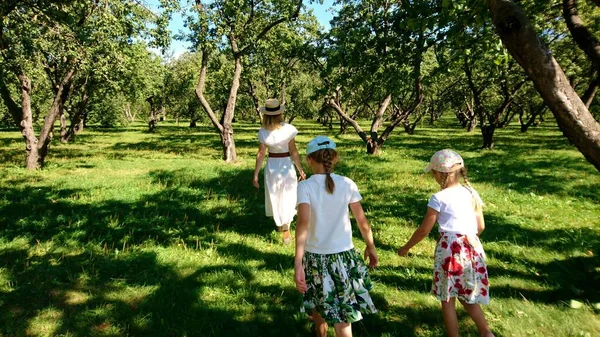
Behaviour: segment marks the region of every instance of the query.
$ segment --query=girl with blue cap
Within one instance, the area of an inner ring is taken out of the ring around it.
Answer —
[[[338,160],[336,145],[332,140],[324,136],[318,136],[307,144],[307,160],[314,174],[308,179],[298,184],[297,207],[298,216],[296,228],[295,279],[297,290],[303,293],[303,311],[308,310],[315,324],[317,336],[327,336],[328,324],[333,324],[337,337],[352,336],[351,324],[362,319],[362,313],[375,313],[376,309],[369,294],[372,284],[365,262],[360,254],[354,247],[352,240],[352,230],[349,215],[349,207],[352,212],[366,245],[363,257],[369,261],[370,268],[378,265],[378,259],[371,229],[360,202],[362,198],[355,183],[350,179],[332,172]]]

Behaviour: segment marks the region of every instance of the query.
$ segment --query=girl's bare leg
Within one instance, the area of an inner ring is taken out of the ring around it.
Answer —
[[[334,325],[335,333],[336,337],[352,337],[352,334],[351,323],[337,323]]]
[[[455,298],[452,298],[447,301],[441,301],[443,318],[446,331],[448,337],[458,337],[458,323],[455,306]]]
[[[289,224],[284,224],[282,227],[282,235],[283,243],[284,245],[288,245],[291,244],[291,235],[289,230],[290,228]]]
[[[461,301],[461,303],[469,315],[476,325],[478,329],[479,333],[481,337],[492,337],[494,336],[491,331],[486,321],[485,316],[479,304],[469,304]]]
[[[311,315],[315,326],[316,336],[319,337],[327,337],[328,325],[325,320],[325,319],[320,316],[314,308]]]

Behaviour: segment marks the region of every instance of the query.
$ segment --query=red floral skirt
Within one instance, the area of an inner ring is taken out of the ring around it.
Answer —
[[[477,235],[466,235],[450,233],[442,233],[435,250],[434,275],[432,286],[432,292],[438,300],[447,301],[451,298],[455,297],[467,303],[472,304],[478,303],[485,304],[489,304],[489,284],[485,254],[481,243]]]

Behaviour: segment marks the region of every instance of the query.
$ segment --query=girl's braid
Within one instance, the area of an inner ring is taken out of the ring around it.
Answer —
[[[331,175],[333,168],[333,160],[332,151],[328,149],[324,149],[323,151],[322,149],[323,155],[322,154],[323,161],[323,165],[325,169],[326,177],[326,189],[329,194],[332,194],[335,188],[335,185]]]
[[[448,173],[439,172],[443,175],[443,177],[441,185],[441,190],[445,189],[448,183],[448,179],[450,174]]]
[[[474,190],[470,183],[468,179],[466,166],[465,168],[464,165],[460,170],[460,174],[462,175],[463,179],[468,190],[471,192],[473,205],[475,210],[477,211],[481,210],[482,206],[483,206],[481,202],[478,198],[475,197]]]
[[[466,167],[463,166],[460,170],[460,174],[461,174],[465,183],[469,188],[473,188],[472,187],[468,179]]]

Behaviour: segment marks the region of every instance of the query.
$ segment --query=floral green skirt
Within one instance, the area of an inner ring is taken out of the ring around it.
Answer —
[[[368,271],[363,259],[355,249],[333,254],[316,254],[305,251],[303,263],[308,290],[303,294],[303,306],[301,311],[310,313],[314,310],[330,324],[341,323],[352,323],[362,320],[362,313],[375,313],[376,309],[369,294],[372,284]]]

